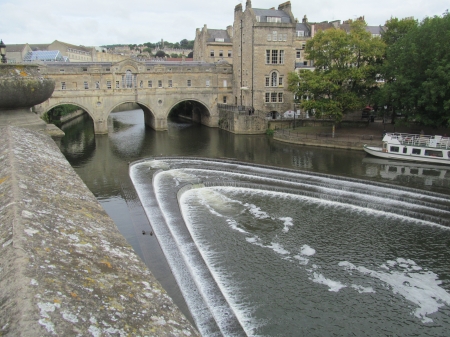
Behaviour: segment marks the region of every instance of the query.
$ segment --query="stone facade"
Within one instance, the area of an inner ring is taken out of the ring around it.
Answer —
[[[88,113],[93,119],[96,133],[107,133],[107,119],[112,110],[124,103],[135,102],[143,109],[146,124],[156,130],[167,130],[167,117],[174,106],[183,101],[191,101],[196,103],[193,119],[213,128],[218,126],[218,118],[217,104],[228,100],[232,95],[232,67],[229,63],[181,62],[141,62],[129,59],[117,63],[50,63],[40,66],[40,72],[43,76],[53,79],[56,84],[54,93],[47,101],[35,107],[35,111],[41,115],[57,105],[66,104],[77,105]]]
[[[251,0],[247,0],[245,12],[242,9],[242,5],[237,5],[235,9],[234,22],[234,41],[233,46],[234,60],[233,67],[234,79],[233,92],[235,105],[253,106],[257,110],[265,111],[272,114],[279,113],[292,109],[293,103],[293,95],[287,89],[288,74],[294,70],[296,61],[293,46],[296,39],[296,23],[292,13],[290,2],[283,3],[276,9],[252,9]]]
[[[216,29],[208,29],[206,24],[202,29],[197,28],[194,46],[193,57],[195,61],[216,62],[224,60],[231,64],[233,63],[233,31],[232,26],[228,26],[226,30]]]

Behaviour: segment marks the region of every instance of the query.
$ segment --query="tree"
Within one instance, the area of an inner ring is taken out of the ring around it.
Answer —
[[[361,108],[371,101],[373,93],[377,88],[376,81],[379,63],[384,53],[385,43],[379,38],[374,38],[365,30],[366,24],[362,21],[356,21],[351,24],[349,33],[339,29],[331,29],[318,32],[315,37],[307,42],[306,47],[307,59],[313,60],[316,67],[314,71],[302,70],[299,74],[291,73],[288,79],[290,91],[294,92],[296,99],[304,110],[315,110],[316,114],[330,116],[339,121],[345,113]],[[307,96],[307,100],[301,99]]]
[[[408,120],[412,120],[434,127],[450,125],[450,44],[446,42],[450,41],[450,16],[447,11],[442,17],[425,18],[420,24],[413,25],[395,41],[387,47],[386,64],[384,68],[384,74],[386,81],[380,101],[384,99],[386,104],[392,105],[393,109],[402,110]]]
[[[167,56],[166,55],[164,51],[160,50],[157,51],[155,56],[159,58],[163,58]]]
[[[179,43],[181,48],[187,48],[187,47],[189,43],[190,42],[186,39],[184,39],[179,42],[181,43]]]

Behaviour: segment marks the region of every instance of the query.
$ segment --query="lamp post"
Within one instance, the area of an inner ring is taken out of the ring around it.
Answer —
[[[0,40],[0,49],[1,59],[1,63],[7,63],[6,54],[6,45],[2,42],[4,41]]]

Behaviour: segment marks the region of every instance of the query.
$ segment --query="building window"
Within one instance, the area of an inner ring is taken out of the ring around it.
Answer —
[[[266,50],[266,64],[270,64],[271,62],[270,63],[271,58],[270,55],[270,50]]]
[[[278,50],[272,50],[272,64],[277,64],[278,62]]]
[[[188,79],[187,82],[187,86],[190,87],[192,86],[192,83],[190,79]]]
[[[112,87],[111,81],[107,81],[107,89],[111,89]]]
[[[272,34],[268,34],[267,37],[267,41],[271,41],[272,39]]]
[[[125,80],[126,88],[132,88],[133,86],[133,77],[135,76],[133,76],[131,71],[129,70],[126,71]]]
[[[149,80],[148,83],[148,87],[151,88],[152,88],[152,80]]]
[[[267,17],[267,22],[281,22],[281,17]]]
[[[413,148],[412,150],[412,154],[419,155],[421,154],[421,149],[417,148]],[[392,152],[392,148],[391,146],[391,150]]]
[[[223,57],[223,50],[219,50],[219,57]]]
[[[279,79],[278,84],[279,86],[283,86],[283,77],[280,76]]]
[[[87,81],[84,81],[84,89],[89,89],[89,86]]]
[[[260,16],[256,16],[256,21],[259,22],[260,22]]]
[[[211,50],[210,52],[210,56],[213,57],[215,56],[214,50]]]
[[[82,70],[83,72],[87,72],[87,68],[85,67],[83,67]]]
[[[227,102],[227,96],[223,96],[223,103],[226,104]]]
[[[272,87],[276,87],[277,85],[277,74],[274,70],[274,72],[272,72],[271,77],[271,85]]]
[[[278,93],[278,102],[281,103],[283,102],[283,93]]]
[[[279,64],[284,64],[284,50],[280,50],[279,53],[280,58],[279,59]]]
[[[271,101],[272,103],[276,103],[277,101],[277,93],[271,93]]]
[[[100,89],[100,82],[98,81],[95,82],[95,87],[96,89]]]
[[[168,87],[171,88],[172,88],[173,84],[172,86],[172,80],[168,80]]]
[[[287,41],[287,34],[283,34],[283,41]]]
[[[303,44],[302,42],[302,49],[305,49],[306,45],[305,41]]]
[[[62,90],[66,90],[66,83],[65,82],[61,82],[61,88]]]
[[[278,41],[283,41],[283,34],[279,34],[278,37]]]
[[[119,81],[116,81],[116,87],[117,89],[120,88],[120,84]]]
[[[110,68],[106,68],[106,71],[109,72],[110,72]]]
[[[223,80],[223,87],[225,87],[226,89],[227,85],[227,80]]]
[[[206,80],[206,87],[210,87],[210,80]]]
[[[270,93],[265,93],[265,101],[266,103],[270,103]]]
[[[140,84],[140,88],[143,88],[143,81],[141,79]]]
[[[158,88],[162,88],[163,87],[162,84],[162,80],[158,80]]]
[[[270,86],[270,78],[271,77],[267,76],[265,78],[265,86],[268,87]]]
[[[232,57],[232,50],[228,50],[228,57]]]
[[[301,58],[301,52],[298,48],[296,51],[296,58],[299,59]]]
[[[64,69],[60,69],[60,73],[64,73],[66,71]]]
[[[304,35],[304,31],[297,31],[297,37],[303,37]]]
[[[390,152],[399,152],[399,147],[395,146],[391,146],[390,148]],[[414,153],[414,148],[413,151]]]
[[[277,31],[273,31],[272,34],[272,39],[273,41],[277,41]]]

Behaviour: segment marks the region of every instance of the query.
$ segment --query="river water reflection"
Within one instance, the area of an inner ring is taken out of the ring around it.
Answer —
[[[282,311],[269,316],[262,306],[251,313],[255,318],[252,322],[246,321],[246,333],[267,336],[293,336],[296,330],[308,335],[389,334],[407,335],[419,330],[429,335],[440,336],[450,327],[447,297],[450,287],[448,246],[450,241],[447,231],[415,226],[411,229],[406,222],[400,226],[392,219],[387,218],[382,221],[364,221],[364,226],[359,226],[359,212],[349,214],[345,209],[335,208],[333,212],[311,211],[324,206],[287,196],[264,196],[266,202],[261,203],[261,195],[224,189],[190,196],[184,203],[187,208],[207,200],[220,210],[217,200],[225,198],[236,200],[235,205],[255,205],[274,218],[292,219],[305,222],[307,226],[287,225],[290,230],[277,232],[286,252],[293,253],[290,259],[281,258],[272,244],[274,232],[269,228],[256,228],[260,225],[271,226],[252,212],[252,206],[240,214],[245,218],[252,214],[252,220],[236,218],[236,222],[254,223],[254,228],[245,228],[247,234],[231,229],[225,234],[216,230],[204,231],[195,219],[211,217],[211,211],[203,209],[191,213],[189,217],[192,227],[199,227],[198,245],[216,241],[225,243],[222,247],[210,247],[212,261],[218,263],[214,248],[226,252],[234,251],[230,245],[244,245],[225,259],[241,261],[249,254],[248,245],[259,250],[252,265],[260,267],[258,279],[244,264],[232,263],[226,266],[228,274],[242,273],[241,287],[230,285],[251,303],[267,296]],[[81,177],[96,196],[123,234],[182,309],[187,311],[155,237],[141,234],[150,228],[128,174],[128,163],[142,158],[177,155],[216,158],[231,158],[241,161],[388,183],[450,195],[450,172],[447,168],[374,160],[363,152],[296,146],[277,142],[263,135],[254,136],[236,135],[179,120],[171,121],[168,132],[157,132],[145,128],[142,110],[113,113],[109,121],[110,135],[94,136],[92,122],[88,119],[64,127],[66,135],[61,142],[61,149]],[[399,290],[404,282],[410,282],[416,291],[425,291],[410,273],[420,270],[443,292],[441,298],[434,298],[440,311],[431,317]],[[282,268],[276,273],[288,275],[282,282],[264,282],[265,278],[272,277],[265,272],[271,265]],[[355,256],[340,248],[351,243],[356,236],[360,245],[351,249],[364,252]],[[210,223],[219,228],[233,220],[215,215]],[[342,277],[331,287],[326,283],[336,275],[338,269]],[[389,321],[390,313],[399,311],[405,315],[403,324],[401,316]],[[363,275],[369,275],[377,282],[368,284]],[[390,293],[380,303],[376,294]],[[387,309],[393,296],[399,302]],[[290,265],[291,260],[298,261],[296,269]],[[308,315],[296,315],[307,308]],[[343,231],[352,235],[334,235]],[[311,287],[303,287],[304,283],[312,283]],[[375,307],[373,312],[362,308]],[[326,309],[335,301],[337,306]],[[352,275],[357,275],[358,283]]]

